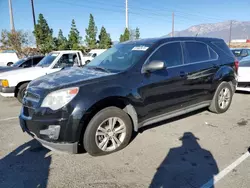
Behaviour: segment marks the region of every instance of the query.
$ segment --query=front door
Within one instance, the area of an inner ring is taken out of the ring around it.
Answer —
[[[156,60],[165,62],[166,66],[166,69],[160,70],[154,72],[142,74],[143,78],[142,85],[138,91],[140,96],[142,97],[143,105],[140,111],[139,123],[154,117],[159,116],[172,111],[179,109],[181,105],[183,100],[185,100],[185,96],[186,94],[183,89],[183,84],[186,78],[183,72],[183,54],[181,44],[180,42],[174,42],[165,44],[155,51],[152,56],[148,59],[146,63]]]

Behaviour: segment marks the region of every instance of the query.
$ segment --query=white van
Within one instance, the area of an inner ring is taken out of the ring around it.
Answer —
[[[84,61],[86,64],[90,62],[92,60],[97,56],[106,51],[108,49],[94,49],[92,50],[88,53],[88,54],[84,56]]]
[[[10,52],[3,52],[1,53],[0,54],[0,66],[10,66],[12,65],[19,60],[19,59],[16,53]]]

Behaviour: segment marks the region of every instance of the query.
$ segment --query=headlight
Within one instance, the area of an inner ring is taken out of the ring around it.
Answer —
[[[9,83],[8,80],[1,80],[1,86],[4,87],[9,87]]]
[[[78,94],[79,88],[77,87],[72,87],[74,88],[70,88],[58,90],[50,93],[46,96],[42,103],[41,107],[47,107],[52,109],[53,110],[57,110],[61,108],[67,104]]]

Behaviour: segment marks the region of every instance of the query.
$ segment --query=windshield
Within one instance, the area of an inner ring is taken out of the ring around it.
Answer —
[[[36,66],[41,67],[49,67],[51,64],[59,54],[60,53],[51,53],[49,54],[42,59]]]
[[[149,44],[144,45],[140,44],[119,44],[109,49],[98,56],[94,59],[88,64],[85,66],[90,68],[93,67],[98,67],[103,68],[112,72],[120,72],[125,70],[129,68],[133,65],[137,63],[140,58],[145,54],[147,50],[150,46]]]
[[[233,54],[237,57],[240,57],[241,55],[242,50],[232,50]]]
[[[19,67],[22,63],[24,63],[26,59],[22,59],[18,61],[11,66],[15,67]]]

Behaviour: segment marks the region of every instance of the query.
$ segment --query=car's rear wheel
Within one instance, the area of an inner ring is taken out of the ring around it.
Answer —
[[[17,97],[18,100],[21,104],[23,99],[23,98],[25,94],[26,89],[28,85],[28,83],[25,83],[21,85],[18,90]]]
[[[211,104],[209,108],[209,110],[215,113],[223,113],[227,111],[231,104],[233,95],[233,91],[231,86],[230,83],[226,82],[222,82],[219,86],[216,91],[213,99]]]
[[[122,149],[127,146],[131,138],[132,132],[132,123],[130,117],[122,110],[116,107],[107,107],[96,114],[91,120],[88,125],[84,134],[83,143],[85,149],[90,155],[97,156],[109,154],[117,151]]]

